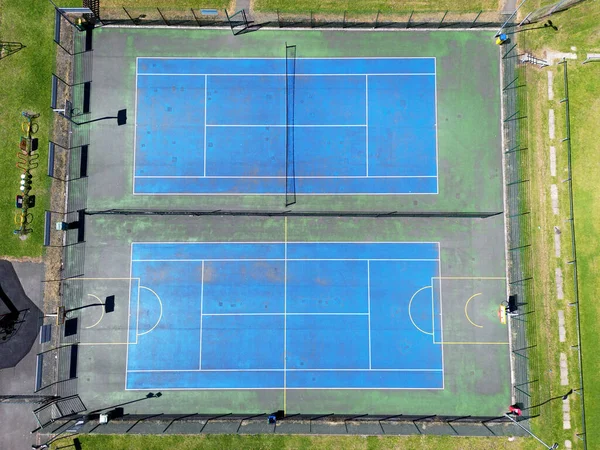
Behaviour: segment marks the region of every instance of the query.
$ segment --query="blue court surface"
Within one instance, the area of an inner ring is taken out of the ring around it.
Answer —
[[[436,67],[435,58],[298,58],[292,63],[285,59],[138,58],[136,69],[136,116],[133,194],[181,195],[228,195],[235,194],[280,195],[286,192],[286,171],[295,173],[296,193],[306,195],[335,194],[438,194]],[[290,72],[296,74],[291,82]]]
[[[132,243],[131,281],[126,389],[444,389],[441,297],[431,280],[440,276],[439,243],[290,243],[216,243]]]

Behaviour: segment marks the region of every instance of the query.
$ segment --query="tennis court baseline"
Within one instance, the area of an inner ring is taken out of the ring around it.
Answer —
[[[133,243],[131,251],[132,259],[126,389],[315,389],[324,388],[357,389],[443,389],[444,384],[440,294],[434,291],[432,279],[440,275],[439,243],[351,243],[263,242],[215,243]]]
[[[136,64],[136,118],[133,193],[149,195],[228,195],[235,194],[280,195],[286,192],[286,168],[295,174],[296,192],[303,195],[346,194],[438,194],[436,58],[297,58],[291,62],[284,58],[138,58]],[[290,147],[294,156],[289,159]]]

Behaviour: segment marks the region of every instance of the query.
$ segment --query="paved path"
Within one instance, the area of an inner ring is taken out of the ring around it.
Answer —
[[[503,4],[502,11],[506,13],[512,14],[515,10],[517,6],[517,0],[504,0]]]
[[[31,410],[40,405],[31,404],[1,403],[0,408],[0,448],[10,450],[30,449],[35,437],[29,433],[38,426]],[[40,345],[36,342],[28,355],[14,367],[0,370],[0,385],[2,389],[2,394],[33,394],[35,386],[36,356]],[[42,310],[42,288],[41,281],[44,273],[43,264],[39,263],[13,263],[14,268],[28,297]]]
[[[250,9],[250,0],[236,0],[236,7],[235,12],[239,11],[242,9],[246,10],[247,19],[252,22],[252,12]]]

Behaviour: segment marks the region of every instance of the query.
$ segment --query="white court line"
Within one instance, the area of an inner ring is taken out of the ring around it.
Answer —
[[[444,369],[444,347],[443,342],[444,344],[443,327],[443,316],[442,303],[443,305],[442,296],[442,284],[441,280],[442,275],[441,256],[441,245],[438,241],[438,258],[439,256],[438,265],[438,271],[440,279],[440,294],[439,292],[440,300],[440,335],[442,363],[442,369]],[[442,370],[442,387],[445,388],[445,372],[446,371]]]
[[[339,259],[331,258],[307,259],[308,258],[287,258],[289,259],[283,258],[233,258],[229,259],[225,258],[211,259],[212,258],[198,259],[137,259],[132,261],[137,262],[198,262],[202,261],[219,262],[232,262],[255,261],[302,261],[306,262],[315,261],[364,261],[369,259],[372,261],[402,261],[425,262],[438,261],[438,259],[388,259],[366,258],[359,259],[343,258]]]
[[[135,178],[162,179],[201,179],[205,178],[210,179],[285,179],[285,176],[271,176],[267,175],[263,176],[227,176],[229,175],[220,176],[210,175],[212,176],[168,175],[136,175]],[[409,179],[416,178],[420,179],[423,178],[438,178],[434,175],[412,176],[399,176],[381,175],[373,176],[357,175],[355,176],[296,176],[295,179],[365,179],[369,178],[384,179],[388,178],[391,179],[398,179],[405,178]]]
[[[437,60],[434,56],[434,92],[435,114],[434,118],[435,122],[435,132],[436,144],[435,148],[436,160],[436,176],[435,174],[436,182],[436,193],[439,193],[439,154],[438,123],[438,119],[437,84]]]
[[[143,332],[144,333],[137,333],[138,336],[144,335],[149,333],[153,331],[158,325],[160,322],[162,318],[163,312],[163,305],[161,300],[157,293],[149,287],[139,285],[139,289],[145,289],[149,291],[156,296],[157,301],[158,300],[160,308],[160,312],[159,317],[155,324],[148,330]]]
[[[134,245],[132,242],[130,245],[130,265],[129,278],[128,307],[127,326],[126,341],[129,342],[130,341],[131,321],[131,296],[132,282],[133,260],[133,249]],[[126,348],[125,378],[125,384],[124,388],[127,389],[128,364],[129,350],[129,345],[127,345]],[[136,86],[137,84],[137,59],[136,61]],[[137,332],[135,337],[137,343]],[[139,287],[140,282],[138,282]],[[134,169],[135,171],[135,164]]]
[[[166,76],[186,76],[190,77],[197,76],[224,77],[285,77],[285,73],[212,73],[208,74],[204,73],[139,73],[138,76],[151,76],[155,77]],[[322,73],[318,74],[306,73],[296,73],[294,77],[329,77],[333,76],[342,77],[362,77],[366,75],[373,76],[435,76],[435,73],[421,72],[423,73],[366,73]]]
[[[204,313],[203,316],[368,316],[369,313],[311,313],[305,312],[296,313],[284,312],[279,313]]]
[[[365,124],[366,136],[366,176],[369,177],[369,145],[368,147],[369,136],[368,132],[369,128],[368,125],[369,121],[368,116],[369,118],[368,111],[368,73],[365,77],[365,111],[366,115],[365,119],[366,125]]]
[[[214,390],[221,391],[225,390],[230,391],[263,390],[274,390],[281,391],[283,386],[263,388],[263,387],[248,386],[242,387],[228,387],[224,388],[220,387],[216,388],[206,387],[180,387],[166,388],[156,384],[154,387],[134,388],[126,388],[125,391],[142,391],[147,392],[148,390],[175,391],[179,391],[183,390],[188,391],[194,391],[199,390],[206,391],[210,391]],[[333,386],[329,387],[304,387],[287,387],[286,390],[302,390],[306,391],[307,389],[314,390],[363,390],[394,390],[399,391],[404,390],[408,390],[412,391],[417,390],[426,390],[430,391],[435,390],[443,390],[443,387],[425,387],[421,388],[411,387],[400,387],[402,388],[380,386],[376,387],[337,387]]]
[[[386,246],[390,244],[435,244],[439,247],[439,241],[294,241],[289,243],[290,247],[300,244],[322,245],[337,244],[357,245],[359,244],[382,245]],[[278,244],[284,244],[284,241],[205,241],[201,242],[171,241],[167,242],[163,241],[141,241],[139,242],[133,242],[131,246],[138,245],[148,245],[161,244],[172,245],[176,244],[186,245],[190,245],[241,244],[259,244],[263,245]],[[443,277],[443,279],[500,279],[504,280],[506,277]],[[79,279],[91,279],[89,278],[76,278]],[[436,279],[442,277],[431,277]],[[99,278],[103,280],[108,278]],[[127,278],[122,278],[126,280]]]
[[[237,372],[243,373],[246,372],[310,372],[441,372],[443,369],[367,369],[339,368],[340,369],[323,368],[293,369],[288,368],[284,369],[205,369],[201,370],[193,369],[140,369],[130,370],[129,372],[149,373],[158,372]]]
[[[205,74],[205,82],[204,86],[205,90],[204,101],[204,132],[203,130],[204,136],[204,148],[203,175],[206,176],[206,170],[207,154],[206,156],[207,148],[207,102],[208,82],[208,78]]]
[[[368,343],[369,365],[369,369],[373,368],[372,367],[372,363],[371,352],[372,354],[371,345],[371,310],[370,306],[371,302],[370,283],[370,260],[367,260],[367,284],[368,316]]]
[[[284,318],[283,341],[283,384],[284,406],[284,411],[287,407],[287,358],[287,273],[288,239],[288,221],[286,216],[284,219],[284,291]]]
[[[202,370],[202,346],[203,324],[203,308],[204,286],[204,273],[205,263],[206,262],[202,261],[201,270],[201,282],[200,305],[200,328],[199,345],[200,349],[199,350],[199,369]]]
[[[136,74],[135,78],[134,107],[134,132],[133,147],[133,151],[132,186],[132,194],[135,194],[135,187],[136,163],[137,136],[137,126],[138,94],[138,69],[139,61],[140,57],[136,57],[136,68],[135,66]]]
[[[332,128],[355,127],[368,127],[368,124],[296,124],[292,125],[278,124],[207,124],[206,127],[219,127],[223,128],[232,127],[257,128],[257,127],[282,128]]]
[[[269,192],[255,193],[251,192],[242,194],[233,191],[229,192],[206,192],[184,191],[178,192],[157,192],[137,192],[132,195],[137,196],[143,196],[147,197],[151,196],[155,196],[159,197],[164,196],[210,196],[237,196],[241,195],[251,197],[264,197],[277,196],[281,197],[284,193],[283,191],[279,192]],[[305,197],[314,196],[338,196],[342,197],[358,195],[365,196],[391,196],[438,195],[437,192],[367,192],[330,192],[311,193],[303,192],[299,194]]]
[[[432,288],[432,286],[424,286],[416,291],[412,296],[409,302],[408,307],[408,312],[409,318],[411,322],[416,329],[424,334],[433,335],[433,333],[427,332],[418,327],[414,321],[412,316],[411,309],[412,303],[417,294],[425,289],[430,288]]]
[[[138,57],[139,59],[156,60],[238,60],[284,60],[287,58],[279,57],[230,57],[208,56],[204,57],[182,56],[148,56],[144,57]],[[431,56],[401,56],[403,57],[394,56],[390,57],[386,56],[359,56],[353,57],[342,56],[338,57],[296,57],[295,60],[371,60],[375,59],[382,60],[404,60],[435,59]]]

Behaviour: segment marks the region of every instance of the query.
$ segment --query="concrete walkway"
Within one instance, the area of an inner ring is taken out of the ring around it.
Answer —
[[[33,414],[32,410],[40,405],[34,404],[0,403],[0,448],[9,450],[29,449],[34,442],[34,436],[29,433],[38,426]],[[18,363],[16,367],[0,370],[0,383],[2,395],[18,394],[23,395],[33,394],[35,389],[36,355],[39,349],[39,339],[25,358]],[[44,266],[40,263],[13,263],[14,268],[20,280],[26,295],[42,310],[42,286],[41,282],[44,272]]]

